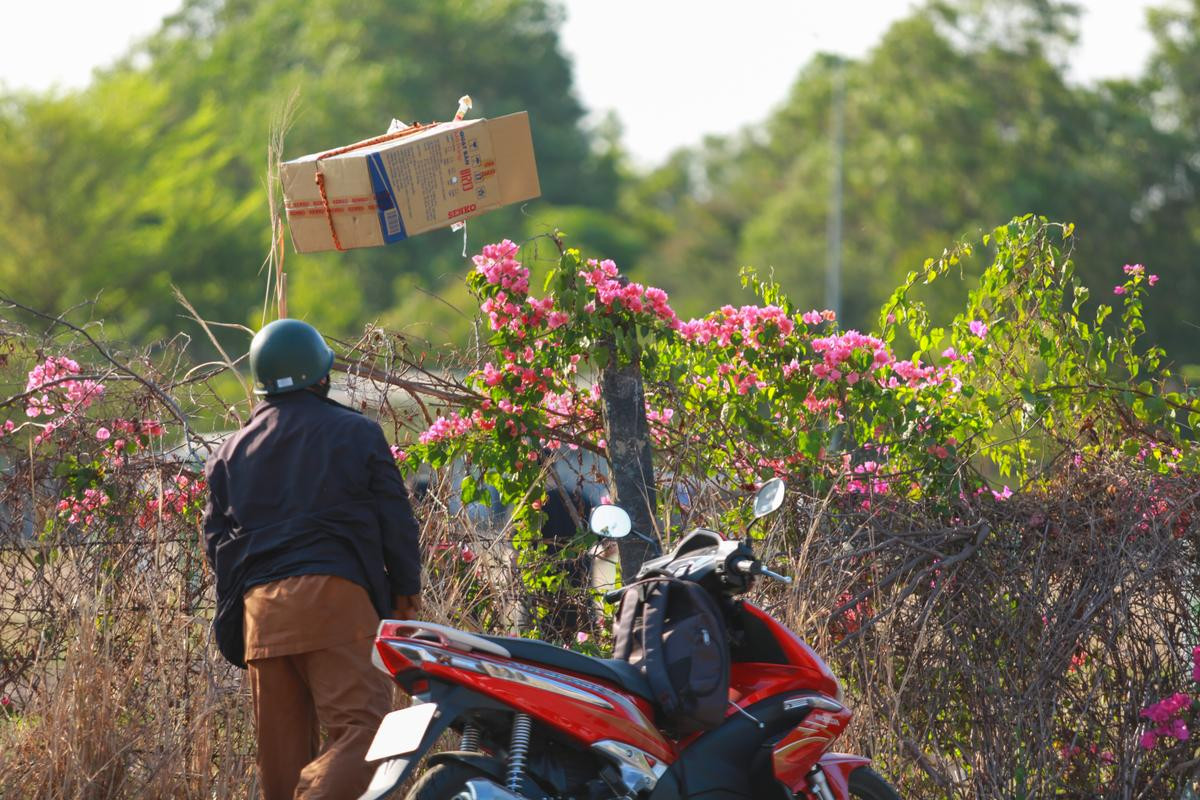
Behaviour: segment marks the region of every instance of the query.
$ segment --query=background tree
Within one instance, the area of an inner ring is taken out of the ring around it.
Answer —
[[[1042,0],[937,0],[914,10],[859,61],[819,55],[801,69],[789,95],[757,125],[734,136],[712,137],[641,175],[628,166],[615,116],[588,127],[558,35],[563,13],[553,0],[359,2],[320,0],[298,6],[277,0],[189,0],[159,30],[80,93],[0,96],[0,280],[17,295],[48,308],[102,294],[101,313],[137,341],[149,341],[179,329],[169,284],[178,283],[208,318],[258,322],[263,288],[258,269],[267,248],[265,150],[273,119],[297,89],[300,101],[283,153],[291,158],[379,132],[391,117],[424,121],[449,116],[457,96],[470,91],[481,116],[530,111],[544,195],[536,202],[496,211],[468,224],[468,248],[502,237],[565,231],[567,244],[611,257],[666,289],[685,318],[726,302],[743,303],[732,264],[769,269],[798,304],[824,305],[832,149],[829,129],[835,81],[845,85],[843,313],[847,326],[867,328],[886,290],[953,239],[976,238],[1002,220],[1028,211],[1078,223],[1077,253],[1085,282],[1098,287],[1116,265],[1143,260],[1170,288],[1147,301],[1156,323],[1150,335],[1184,363],[1200,363],[1195,334],[1200,287],[1200,227],[1194,206],[1200,141],[1200,12],[1194,0],[1152,14],[1156,53],[1141,78],[1081,86],[1066,77],[1079,12],[1072,4]],[[393,247],[288,257],[292,311],[337,334],[352,334],[373,319],[440,345],[465,339],[471,306],[462,275],[462,237],[445,229]],[[949,312],[969,286],[932,286],[933,312]]]
[[[857,62],[821,55],[803,69],[786,101],[757,128],[677,155],[630,193],[639,207],[656,212],[661,238],[637,263],[634,274],[675,266],[661,281],[682,309],[736,301],[734,278],[719,266],[729,260],[771,270],[799,304],[824,304],[831,165],[830,119],[837,73],[845,82],[843,313],[847,326],[866,328],[889,287],[938,251],[947,239],[979,236],[997,220],[1028,211],[1078,222],[1078,257],[1086,283],[1103,286],[1115,265],[1145,260],[1173,289],[1150,301],[1158,323],[1150,334],[1185,363],[1200,360],[1194,337],[1200,291],[1195,264],[1200,251],[1194,220],[1195,129],[1182,107],[1165,118],[1162,110],[1191,97],[1193,121],[1197,104],[1197,13],[1160,13],[1155,16],[1158,48],[1150,76],[1081,87],[1067,81],[1065,64],[1078,14],[1071,5],[1045,2],[1000,3],[965,0],[927,4],[890,28],[877,47]],[[963,286],[934,287],[933,308],[944,312],[960,303]]]

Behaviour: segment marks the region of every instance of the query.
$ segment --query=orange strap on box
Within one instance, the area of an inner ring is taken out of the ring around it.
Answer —
[[[333,242],[337,251],[344,251],[337,233],[333,218],[332,211],[327,194],[324,175],[320,164],[321,160],[362,148],[404,137],[435,126],[440,123],[422,124],[418,123],[404,129],[365,140],[346,146],[321,153],[316,158],[316,167],[315,180],[323,205]]]

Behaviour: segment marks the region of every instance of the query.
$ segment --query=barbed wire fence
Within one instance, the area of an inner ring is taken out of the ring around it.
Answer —
[[[1134,460],[1115,455],[1063,466],[1056,482],[1037,493],[912,501],[879,497],[867,510],[791,481],[787,509],[758,531],[758,548],[797,580],[791,588],[759,587],[753,597],[809,641],[842,680],[857,718],[841,746],[867,753],[907,796],[1161,798],[1196,780],[1198,764],[1186,743],[1147,751],[1138,746],[1142,707],[1188,683],[1191,648],[1200,642],[1200,527],[1196,522],[1200,483],[1194,475],[1154,475]],[[214,603],[198,525],[203,461],[212,445],[247,417],[244,389],[230,376],[228,359],[194,365],[184,336],[152,349],[116,351],[82,309],[60,317],[9,306],[0,322],[0,604],[0,797],[98,797],[244,798],[256,795],[250,701],[239,671],[221,661],[209,634]],[[503,509],[457,502],[462,465],[414,474],[425,561],[428,619],[497,633],[531,629],[530,588],[520,577]],[[372,328],[358,341],[340,343],[340,399],[379,418],[396,442],[411,441],[443,408],[461,404],[469,391],[461,380],[477,354],[429,364],[399,336]],[[682,474],[682,455],[661,451],[663,531],[735,518],[745,496]],[[609,621],[586,587],[559,585],[549,599],[589,610],[570,617],[578,629],[540,629],[563,644],[603,649]],[[30,372],[60,358],[77,365],[30,388]],[[603,464],[590,460],[576,472],[589,486],[604,484]],[[562,555],[545,552],[548,568]]]

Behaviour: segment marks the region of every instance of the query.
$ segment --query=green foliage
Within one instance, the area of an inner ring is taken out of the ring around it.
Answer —
[[[1087,311],[1088,289],[1076,279],[1072,251],[1075,241],[1075,226],[1050,224],[1028,214],[982,238],[982,244],[993,248],[996,257],[970,293],[965,311],[954,318],[947,332],[931,326],[925,306],[911,297],[916,286],[939,280],[972,250],[962,245],[910,275],[884,306],[881,324],[890,342],[904,326],[919,354],[931,354],[945,343],[959,353],[968,355],[959,405],[972,417],[981,440],[974,446],[1005,476],[1024,484],[1038,478],[1041,469],[1066,453],[1102,453],[1124,446],[1157,460],[1164,448],[1188,447],[1188,431],[1180,422],[1197,404],[1196,397],[1169,391],[1170,371],[1162,368],[1164,351],[1156,346],[1144,347],[1143,309],[1149,286],[1158,281],[1140,265],[1127,266],[1115,293],[1121,300],[1119,321],[1112,319],[1113,306],[1102,303]],[[1182,453],[1177,450],[1159,466],[1174,465]]]

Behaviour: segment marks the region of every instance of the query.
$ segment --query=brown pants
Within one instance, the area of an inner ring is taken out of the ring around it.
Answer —
[[[296,654],[248,661],[258,741],[258,757],[264,800],[354,800],[365,790],[375,769],[363,760],[382,717],[392,709],[392,681],[369,663],[373,639],[369,638],[329,648]],[[319,749],[319,726],[325,728],[328,740]]]

